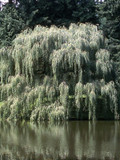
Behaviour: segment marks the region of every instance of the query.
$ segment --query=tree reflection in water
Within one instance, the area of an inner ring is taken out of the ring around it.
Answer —
[[[42,123],[38,124],[26,123],[21,123],[15,124],[4,122],[6,123],[0,122],[0,160],[15,160],[13,159],[20,160],[95,160],[119,160],[120,154],[119,150],[120,146],[119,144],[120,136],[120,122],[102,122],[75,121],[65,122],[54,124],[56,123]]]

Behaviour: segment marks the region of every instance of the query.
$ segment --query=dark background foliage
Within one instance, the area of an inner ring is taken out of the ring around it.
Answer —
[[[3,6],[3,8],[0,12],[0,45],[1,47],[5,45],[11,45],[12,41],[19,32],[27,27],[34,28],[35,25],[40,24],[46,26],[56,25],[57,26],[64,26],[68,27],[71,23],[83,22],[82,23],[88,22],[91,23],[96,24],[98,20],[98,18],[96,14],[96,5],[94,0],[43,0],[20,0],[14,1],[10,0],[7,4]]]

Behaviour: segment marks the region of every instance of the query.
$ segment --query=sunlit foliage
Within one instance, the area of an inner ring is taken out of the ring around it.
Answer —
[[[114,71],[113,68],[113,63],[110,59],[110,53],[105,48],[105,42],[101,31],[98,31],[96,26],[89,24],[78,24],[80,25],[71,24],[70,29],[53,27],[49,28],[38,26],[33,30],[28,29],[24,31],[15,39],[11,48],[4,48],[0,49],[0,75],[1,83],[0,87],[1,97],[1,101],[5,101],[4,105],[1,106],[0,110],[1,118],[13,120],[24,119],[30,119],[31,121],[48,120],[62,120],[71,118],[70,110],[74,106],[77,112],[83,112],[83,107],[88,113],[88,119],[96,119],[96,110],[98,106],[98,99],[101,98],[104,103],[105,107],[109,108],[114,115],[115,120],[119,117],[118,113],[116,91],[112,75]],[[73,100],[72,106],[70,100],[71,96]]]

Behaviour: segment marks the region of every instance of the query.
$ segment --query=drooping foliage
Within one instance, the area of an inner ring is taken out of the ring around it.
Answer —
[[[104,31],[104,35],[108,38],[108,49],[111,53],[111,56],[113,60],[115,63],[115,67],[116,73],[115,71],[116,79],[116,84],[118,92],[119,93],[118,96],[119,98],[120,92],[120,60],[120,1],[118,0],[105,0],[100,4],[98,5],[97,9],[99,20],[99,28],[103,30]]]
[[[113,114],[115,119],[119,119],[115,85],[113,77],[114,72],[113,63],[110,59],[110,53],[105,48],[105,42],[101,31],[98,31],[96,26],[89,24],[78,24],[80,25],[71,24],[70,29],[62,28],[58,28],[54,26],[48,28],[40,26],[36,26],[34,30],[27,29],[17,36],[13,43],[12,48],[4,48],[0,49],[0,57],[1,61],[0,66],[0,74],[1,84],[0,86],[1,100],[3,104],[0,108],[0,112],[1,118],[12,120],[25,119],[30,119],[31,121],[48,120],[60,120],[69,119],[73,116],[72,107],[78,114],[73,117],[80,119],[80,114],[84,112],[88,113],[88,119],[97,119],[96,113],[99,106],[99,98],[103,103],[104,107],[103,110],[109,110]]]

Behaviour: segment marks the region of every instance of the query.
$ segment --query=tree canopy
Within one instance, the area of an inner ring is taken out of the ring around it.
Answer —
[[[100,110],[99,101],[100,99],[104,105],[103,111],[109,111],[116,120],[118,117],[118,110],[116,92],[113,76],[114,74],[114,70],[113,63],[110,58],[110,53],[105,48],[105,42],[101,31],[98,31],[96,26],[89,24],[78,24],[80,25],[71,24],[69,28],[58,28],[54,26],[49,28],[40,26],[36,26],[34,30],[28,29],[24,31],[14,40],[12,48],[2,48],[0,51],[0,57],[1,61],[0,65],[1,75],[1,84],[0,89],[1,95],[1,99],[4,103],[0,109],[1,117],[8,119],[31,119],[32,121],[37,120],[51,120],[49,119],[57,120],[70,119],[73,115],[72,111],[74,108],[75,112],[74,117],[80,119],[81,114],[85,112],[88,119],[95,119],[100,117],[97,114],[97,110]]]

